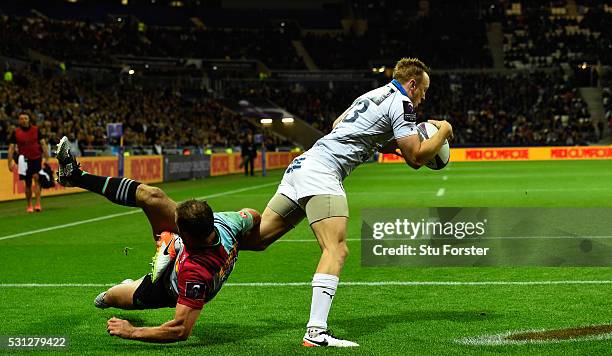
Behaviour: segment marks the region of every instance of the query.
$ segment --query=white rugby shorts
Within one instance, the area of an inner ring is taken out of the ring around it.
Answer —
[[[295,158],[285,171],[285,172],[276,193],[282,194],[297,203],[302,198],[317,195],[335,195],[346,196],[342,183],[341,175],[333,169],[320,162],[314,158],[303,154]]]

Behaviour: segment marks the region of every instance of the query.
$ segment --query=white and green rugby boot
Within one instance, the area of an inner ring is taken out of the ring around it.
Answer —
[[[333,335],[332,330],[323,329],[312,327],[308,327],[303,339],[303,346],[308,347],[357,347],[360,345],[351,341],[340,339]]]

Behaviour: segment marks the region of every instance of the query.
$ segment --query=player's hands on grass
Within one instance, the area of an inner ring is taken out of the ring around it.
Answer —
[[[452,125],[445,120],[429,120],[427,121],[437,127],[439,131],[445,130],[447,131],[446,135],[446,139],[451,139],[453,136],[453,132]]]
[[[10,172],[13,172],[13,170],[15,166],[15,161],[13,159],[9,159],[8,162],[8,168]]]
[[[127,339],[131,338],[135,327],[131,325],[129,321],[116,318],[117,317],[113,317],[107,321],[107,329],[108,333],[112,336],[117,336],[122,338]]]

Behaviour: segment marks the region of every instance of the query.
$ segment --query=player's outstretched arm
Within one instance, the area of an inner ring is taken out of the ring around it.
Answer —
[[[108,320],[107,325],[107,330],[110,335],[128,339],[157,343],[166,343],[184,341],[189,337],[194,326],[201,312],[201,309],[194,309],[181,304],[177,304],[174,319],[156,327],[135,327],[131,325],[129,321],[120,319],[114,317]]]
[[[268,206],[265,209],[259,220],[254,216],[253,228],[244,234],[240,242],[240,250],[259,251],[263,251],[269,246],[284,235],[293,228],[293,225],[283,217],[274,211]]]

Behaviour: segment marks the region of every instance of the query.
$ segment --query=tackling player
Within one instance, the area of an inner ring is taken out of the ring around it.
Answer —
[[[113,287],[99,295],[95,300],[95,305],[100,308],[115,307],[125,309],[146,309],[168,307],[176,307],[174,319],[156,327],[134,327],[126,320],[112,318],[106,323],[109,334],[123,338],[151,342],[173,342],[187,339],[204,305],[216,295],[233,270],[241,243],[249,238],[248,230],[260,223],[260,215],[253,209],[244,209],[238,212],[226,212],[214,213],[205,201],[191,199],[179,204],[170,199],[162,190],[125,178],[105,177],[92,175],[79,169],[79,165],[70,152],[70,145],[67,138],[63,137],[57,147],[57,157],[59,162],[58,181],[63,186],[76,186],[97,193],[118,204],[142,208],[150,223],[158,246],[153,265],[153,272],[134,282],[130,281]]]
[[[416,58],[402,58],[395,66],[392,81],[386,85],[364,94],[355,100],[349,108],[335,120],[332,132],[318,140],[311,149],[293,160],[286,170],[278,189],[263,213],[259,233],[261,237],[250,241],[260,246],[249,246],[250,249],[264,249],[292,228],[306,216],[322,250],[322,254],[312,281],[312,298],[310,316],[302,345],[311,347],[318,346],[347,347],[358,346],[356,343],[336,337],[328,330],[327,319],[338,285],[340,273],[348,254],[346,239],[346,229],[349,215],[346,196],[342,183],[352,170],[370,158],[375,151],[394,152],[398,147],[407,164],[416,169],[435,156],[447,138],[452,137],[452,126],[446,121],[429,121],[440,130],[429,139],[421,142],[417,133],[415,108],[424,100],[430,83],[428,66]]]

